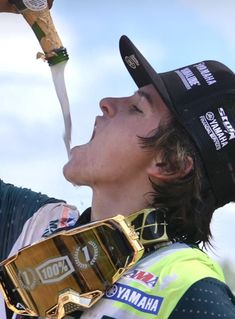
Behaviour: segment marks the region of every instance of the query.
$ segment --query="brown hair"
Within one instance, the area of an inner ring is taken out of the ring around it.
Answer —
[[[194,168],[190,173],[183,177],[173,181],[167,182],[154,182],[151,180],[153,191],[151,195],[151,205],[156,208],[167,207],[166,217],[167,227],[167,233],[170,240],[175,241],[179,241],[191,244],[198,244],[202,242],[204,246],[210,243],[211,236],[210,227],[211,218],[215,208],[214,198],[208,186],[207,180],[205,176],[203,166],[193,142],[183,128],[177,121],[173,119],[167,124],[163,125],[155,131],[148,137],[139,137],[141,147],[151,151],[156,152],[161,155],[161,160],[165,169],[169,172],[175,172],[183,169],[187,156],[193,159]]]

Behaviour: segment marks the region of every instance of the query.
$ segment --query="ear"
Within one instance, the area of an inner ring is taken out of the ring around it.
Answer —
[[[157,179],[162,181],[163,182],[171,181],[182,178],[187,175],[192,171],[194,166],[192,157],[188,156],[187,156],[181,168],[177,170],[169,170],[165,164],[157,159],[153,159],[151,163],[147,169],[147,173],[151,180]]]

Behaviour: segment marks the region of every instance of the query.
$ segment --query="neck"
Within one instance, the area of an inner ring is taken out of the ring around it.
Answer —
[[[106,218],[115,216],[119,214],[126,216],[142,209],[149,207],[149,195],[148,195],[151,191],[151,189],[142,187],[129,187],[129,184],[128,187],[121,186],[114,189],[110,187],[103,189],[99,187],[93,188],[92,205],[92,209],[91,218],[93,221]]]

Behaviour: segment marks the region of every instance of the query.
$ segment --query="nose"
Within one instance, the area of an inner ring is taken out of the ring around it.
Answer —
[[[103,98],[100,102],[100,109],[102,110],[103,114],[109,116],[107,117],[111,117],[115,116],[115,115],[117,111],[117,104],[115,102],[116,99],[114,98]]]

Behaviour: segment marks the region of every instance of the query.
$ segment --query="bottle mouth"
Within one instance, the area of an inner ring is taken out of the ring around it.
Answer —
[[[48,57],[46,57],[47,63],[48,61],[49,66],[52,66],[64,61],[67,61],[69,58],[66,48],[62,47],[61,48],[55,49],[52,51],[52,55],[51,55]]]

